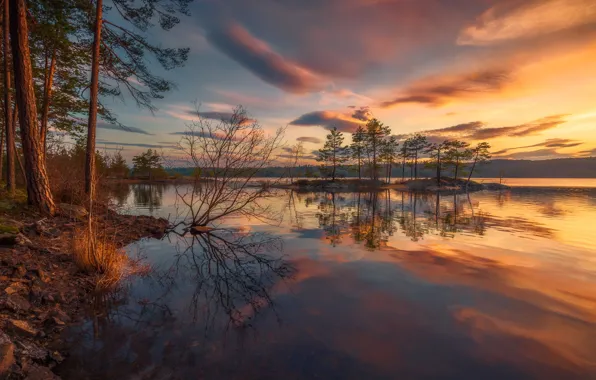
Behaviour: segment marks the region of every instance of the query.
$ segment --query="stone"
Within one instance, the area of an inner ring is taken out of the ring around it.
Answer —
[[[88,214],[87,210],[84,207],[70,204],[61,203],[60,205],[59,203],[59,212],[61,215],[76,219],[84,219]]]
[[[67,323],[71,321],[71,318],[63,311],[60,308],[56,307],[56,308],[50,311],[49,314],[50,316],[58,319],[62,321]]]
[[[17,293],[25,292],[27,290],[27,286],[25,285],[21,282],[13,282],[6,288],[5,289],[5,293],[9,295],[11,295]]]
[[[190,228],[190,232],[195,234],[206,233],[213,231],[214,229],[213,227],[205,226],[193,226],[191,227]]]
[[[17,244],[17,234],[9,233],[0,233],[0,245],[3,246],[12,246]]]
[[[33,270],[34,274],[39,278],[41,282],[46,283],[48,283],[50,280],[49,276],[48,276],[44,270],[40,268],[37,268]]]
[[[37,335],[38,331],[30,325],[27,321],[21,320],[8,320],[8,326],[11,330],[17,334],[28,337],[34,337]]]
[[[25,380],[60,380],[60,377],[56,376],[48,367],[38,366],[32,366],[27,373]]]
[[[25,312],[29,311],[31,305],[28,300],[17,294],[11,294],[6,300],[4,304],[6,308],[16,313]]]
[[[15,265],[13,272],[13,276],[18,277],[22,277],[26,275],[27,271],[27,269],[22,265],[17,265],[16,267]]]
[[[35,343],[24,340],[16,341],[16,344],[19,350],[21,355],[25,356],[34,360],[38,362],[45,362],[47,359],[49,354],[47,350],[35,344]]]
[[[10,370],[15,361],[14,354],[14,345],[8,336],[0,329],[0,378],[4,378]]]

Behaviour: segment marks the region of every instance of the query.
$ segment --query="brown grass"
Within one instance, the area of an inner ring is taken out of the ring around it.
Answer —
[[[97,290],[112,290],[117,287],[126,278],[132,275],[141,275],[146,274],[150,271],[150,267],[142,263],[142,259],[138,254],[136,258],[129,258],[124,249],[118,247],[114,240],[108,236],[98,233],[96,228],[91,226],[92,233],[89,232],[89,227],[75,231],[72,241],[72,252],[74,261],[80,270],[95,277],[95,281]]]

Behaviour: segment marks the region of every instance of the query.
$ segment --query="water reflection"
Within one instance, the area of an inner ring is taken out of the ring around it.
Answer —
[[[423,239],[425,235],[432,234],[454,238],[457,233],[485,234],[490,219],[496,227],[500,222],[496,219],[492,219],[489,214],[477,208],[472,202],[469,195],[459,194],[444,196],[437,194],[397,193],[384,191],[376,192],[343,194],[339,193],[317,193],[308,195],[304,201],[306,207],[312,204],[317,204],[317,216],[320,228],[324,230],[328,241],[334,246],[342,243],[342,237],[349,233],[355,242],[362,243],[367,249],[376,249],[386,245],[388,239],[399,230],[414,242]]]
[[[241,331],[254,328],[253,322],[263,311],[281,321],[275,310],[275,301],[271,293],[294,275],[295,269],[283,256],[283,243],[280,238],[263,233],[241,233],[230,230],[219,230],[208,234],[190,235],[182,232],[170,234],[168,238],[176,251],[168,260],[155,267],[151,273],[114,293],[97,298],[91,320],[68,334],[68,345],[76,348],[75,353],[59,371],[64,378],[110,379],[115,378],[170,378],[174,372],[179,376],[186,371],[191,371],[181,378],[194,378],[203,360],[208,360],[204,350],[213,348],[223,342],[229,331]]]
[[[279,191],[265,205],[284,211],[280,224],[270,224],[242,215],[221,221],[228,229],[200,235],[171,234],[165,241],[149,240],[129,248],[141,247],[155,269],[151,277],[135,280],[122,293],[105,300],[94,316],[68,336],[75,348],[63,368],[63,378],[284,379],[336,378],[349,379],[596,379],[596,240],[592,232],[596,192],[584,191],[514,191],[465,195],[404,193],[392,191],[357,193],[299,193]],[[167,217],[175,203],[176,193],[165,187],[161,208],[154,211]],[[130,191],[129,205],[137,200]]]

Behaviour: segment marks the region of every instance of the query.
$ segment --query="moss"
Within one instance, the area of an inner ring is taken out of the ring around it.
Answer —
[[[5,233],[18,234],[19,230],[17,227],[8,225],[0,224],[0,233]]]

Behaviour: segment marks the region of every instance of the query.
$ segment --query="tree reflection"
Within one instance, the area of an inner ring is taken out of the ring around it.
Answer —
[[[282,256],[283,242],[280,238],[261,233],[241,234],[232,231],[218,230],[211,233],[194,235],[190,238],[180,240],[176,247],[177,252],[175,265],[177,272],[181,271],[186,274],[195,286],[189,307],[194,322],[200,318],[208,320],[216,317],[219,311],[223,311],[234,326],[247,326],[253,318],[264,308],[273,308],[274,301],[270,294],[272,288],[281,280],[288,278],[294,273],[294,269]]]
[[[165,185],[163,184],[134,184],[132,188],[135,206],[141,208],[145,208],[151,213],[162,206],[163,197]]]
[[[156,268],[146,277],[135,283],[134,294],[128,286],[122,287],[119,292],[101,296],[96,301],[94,311],[88,323],[75,327],[67,337],[68,344],[77,348],[71,350],[72,354],[58,371],[65,378],[168,378],[174,372],[192,374],[204,363],[209,363],[210,351],[217,344],[224,344],[227,332],[231,329],[240,333],[251,327],[255,328],[255,318],[267,309],[279,319],[275,310],[274,288],[293,275],[295,269],[283,256],[283,243],[281,239],[265,234],[244,234],[233,231],[218,230],[207,234],[191,235],[187,233],[173,234],[169,237],[177,251],[166,264]]]
[[[426,194],[385,190],[380,192],[356,193],[316,193],[306,197],[305,203],[307,207],[313,203],[317,205],[317,217],[320,227],[325,231],[327,240],[334,246],[341,244],[343,237],[349,235],[354,242],[363,244],[365,248],[373,250],[387,245],[388,239],[399,231],[413,241],[420,241],[427,235],[432,234],[453,239],[457,234],[468,233],[479,235],[485,234],[490,216],[485,212],[477,210],[478,205],[474,205],[468,194]]]

